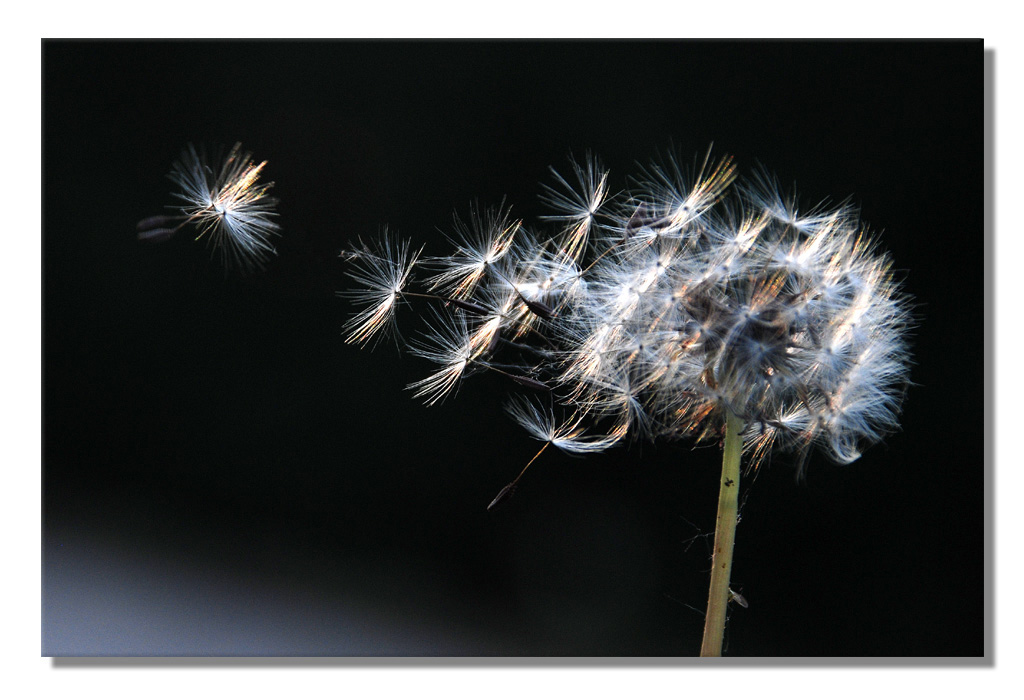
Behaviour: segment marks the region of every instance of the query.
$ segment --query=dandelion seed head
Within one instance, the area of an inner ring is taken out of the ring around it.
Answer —
[[[848,463],[897,427],[900,406],[909,377],[906,335],[911,325],[910,304],[852,205],[819,205],[804,210],[762,168],[744,181],[730,158],[712,159],[710,152],[687,171],[671,156],[646,167],[625,191],[612,193],[609,173],[593,157],[571,162],[571,174],[544,188],[544,199],[556,212],[543,218],[562,226],[548,238],[529,231],[504,208],[472,211],[468,222],[457,221],[453,254],[428,260],[435,273],[427,282],[435,293],[464,302],[428,316],[428,338],[412,345],[414,353],[439,365],[437,371],[409,387],[431,404],[454,392],[463,377],[476,370],[493,370],[529,380],[518,385],[548,388],[549,407],[530,399],[512,399],[506,410],[532,437],[571,453],[582,454],[604,450],[627,439],[719,439],[727,410],[745,422],[744,443],[754,466],[775,450],[794,450],[801,462],[814,446],[839,463]],[[369,309],[352,321],[355,342],[389,310],[379,304],[398,297],[390,276],[380,271],[362,281]],[[555,406],[569,418],[556,421]]]

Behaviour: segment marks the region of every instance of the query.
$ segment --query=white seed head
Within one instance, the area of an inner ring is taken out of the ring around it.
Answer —
[[[529,401],[513,401],[507,410],[533,437],[574,453],[594,452],[620,442],[627,434],[634,438],[703,439],[719,437],[726,408],[745,421],[744,441],[754,464],[778,447],[804,454],[815,445],[841,464],[855,460],[864,448],[894,430],[910,369],[906,335],[911,325],[910,302],[894,279],[888,257],[877,252],[855,209],[847,204],[799,211],[795,196],[781,194],[775,181],[761,170],[735,188],[736,170],[729,158],[712,161],[710,154],[688,175],[670,157],[646,168],[630,190],[610,195],[607,172],[592,158],[572,165],[576,183],[557,175],[545,195],[565,228],[546,239],[527,234],[505,209],[471,215],[469,225],[457,221],[454,254],[433,260],[432,289],[488,312],[475,319],[450,303],[448,323],[438,314],[430,324],[433,350],[415,350],[442,368],[411,387],[432,403],[451,392],[469,367],[490,368],[549,387],[570,418],[558,424],[552,411]],[[391,278],[382,273],[365,280],[367,299],[381,301]],[[377,317],[371,314],[353,322],[357,331]]]

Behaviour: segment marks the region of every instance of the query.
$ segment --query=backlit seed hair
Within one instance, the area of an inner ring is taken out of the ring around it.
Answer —
[[[179,215],[148,217],[138,223],[138,240],[156,243],[168,240],[188,224],[193,226],[197,240],[205,238],[214,253],[226,268],[249,272],[261,269],[276,252],[271,240],[280,234],[280,226],[275,222],[277,201],[266,194],[274,183],[260,183],[259,178],[267,162],[255,163],[240,144],[235,144],[225,157],[211,161],[203,151],[190,144],[172,167],[168,176],[179,188],[172,195],[182,202],[177,207]]]
[[[719,439],[727,410],[745,422],[744,442],[753,466],[776,449],[796,451],[801,460],[815,445],[837,463],[853,462],[865,447],[895,430],[909,371],[907,337],[911,322],[910,301],[894,278],[890,258],[879,250],[850,204],[800,211],[795,195],[781,192],[775,180],[760,169],[744,181],[730,158],[712,159],[709,155],[687,171],[672,157],[650,164],[623,192],[611,193],[608,174],[593,157],[571,164],[573,177],[557,175],[543,198],[555,211],[544,219],[562,224],[552,235],[540,235],[512,217],[508,208],[472,212],[468,223],[457,223],[453,253],[420,261],[392,243],[378,248],[391,257],[366,266],[354,277],[363,284],[366,308],[355,316],[350,342],[366,343],[383,300],[391,305],[408,292],[412,268],[423,261],[434,271],[427,281],[438,308],[415,352],[442,365],[438,371],[410,387],[431,404],[452,393],[469,369],[499,368],[503,375],[529,378],[510,389],[546,389],[538,399],[512,401],[508,412],[534,437],[572,452],[602,451],[624,439]],[[552,412],[556,403],[569,419],[557,423]],[[514,481],[496,501],[508,496]]]

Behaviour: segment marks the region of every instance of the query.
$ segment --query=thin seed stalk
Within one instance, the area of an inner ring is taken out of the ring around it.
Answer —
[[[730,579],[738,511],[738,500],[742,444],[741,431],[744,423],[727,408],[727,416],[722,468],[710,586],[703,638],[700,656],[721,656],[727,609],[730,596]]]

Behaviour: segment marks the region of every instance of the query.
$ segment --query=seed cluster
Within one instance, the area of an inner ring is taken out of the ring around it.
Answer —
[[[909,301],[892,277],[890,260],[876,251],[852,206],[820,207],[805,213],[763,171],[738,184],[731,159],[706,160],[687,175],[671,157],[646,167],[624,192],[611,193],[607,173],[595,158],[586,158],[568,179],[558,174],[543,196],[554,212],[545,219],[561,224],[555,236],[541,236],[530,230],[505,207],[471,213],[467,222],[456,218],[452,254],[428,258],[386,235],[380,243],[359,243],[344,253],[361,288],[351,294],[363,307],[347,327],[349,341],[364,344],[393,327],[395,308],[417,296],[434,299],[424,335],[409,345],[413,353],[440,365],[434,373],[409,387],[431,404],[453,392],[465,375],[486,370],[504,374],[535,397],[511,401],[507,410],[533,436],[572,453],[600,451],[626,438],[710,439],[720,435],[726,410],[745,421],[744,443],[755,465],[776,446],[805,453],[815,444],[841,464],[858,459],[861,449],[894,429],[909,369],[906,335],[911,320]],[[409,290],[421,265],[427,272],[421,292]],[[568,417],[557,421],[556,407]]]

